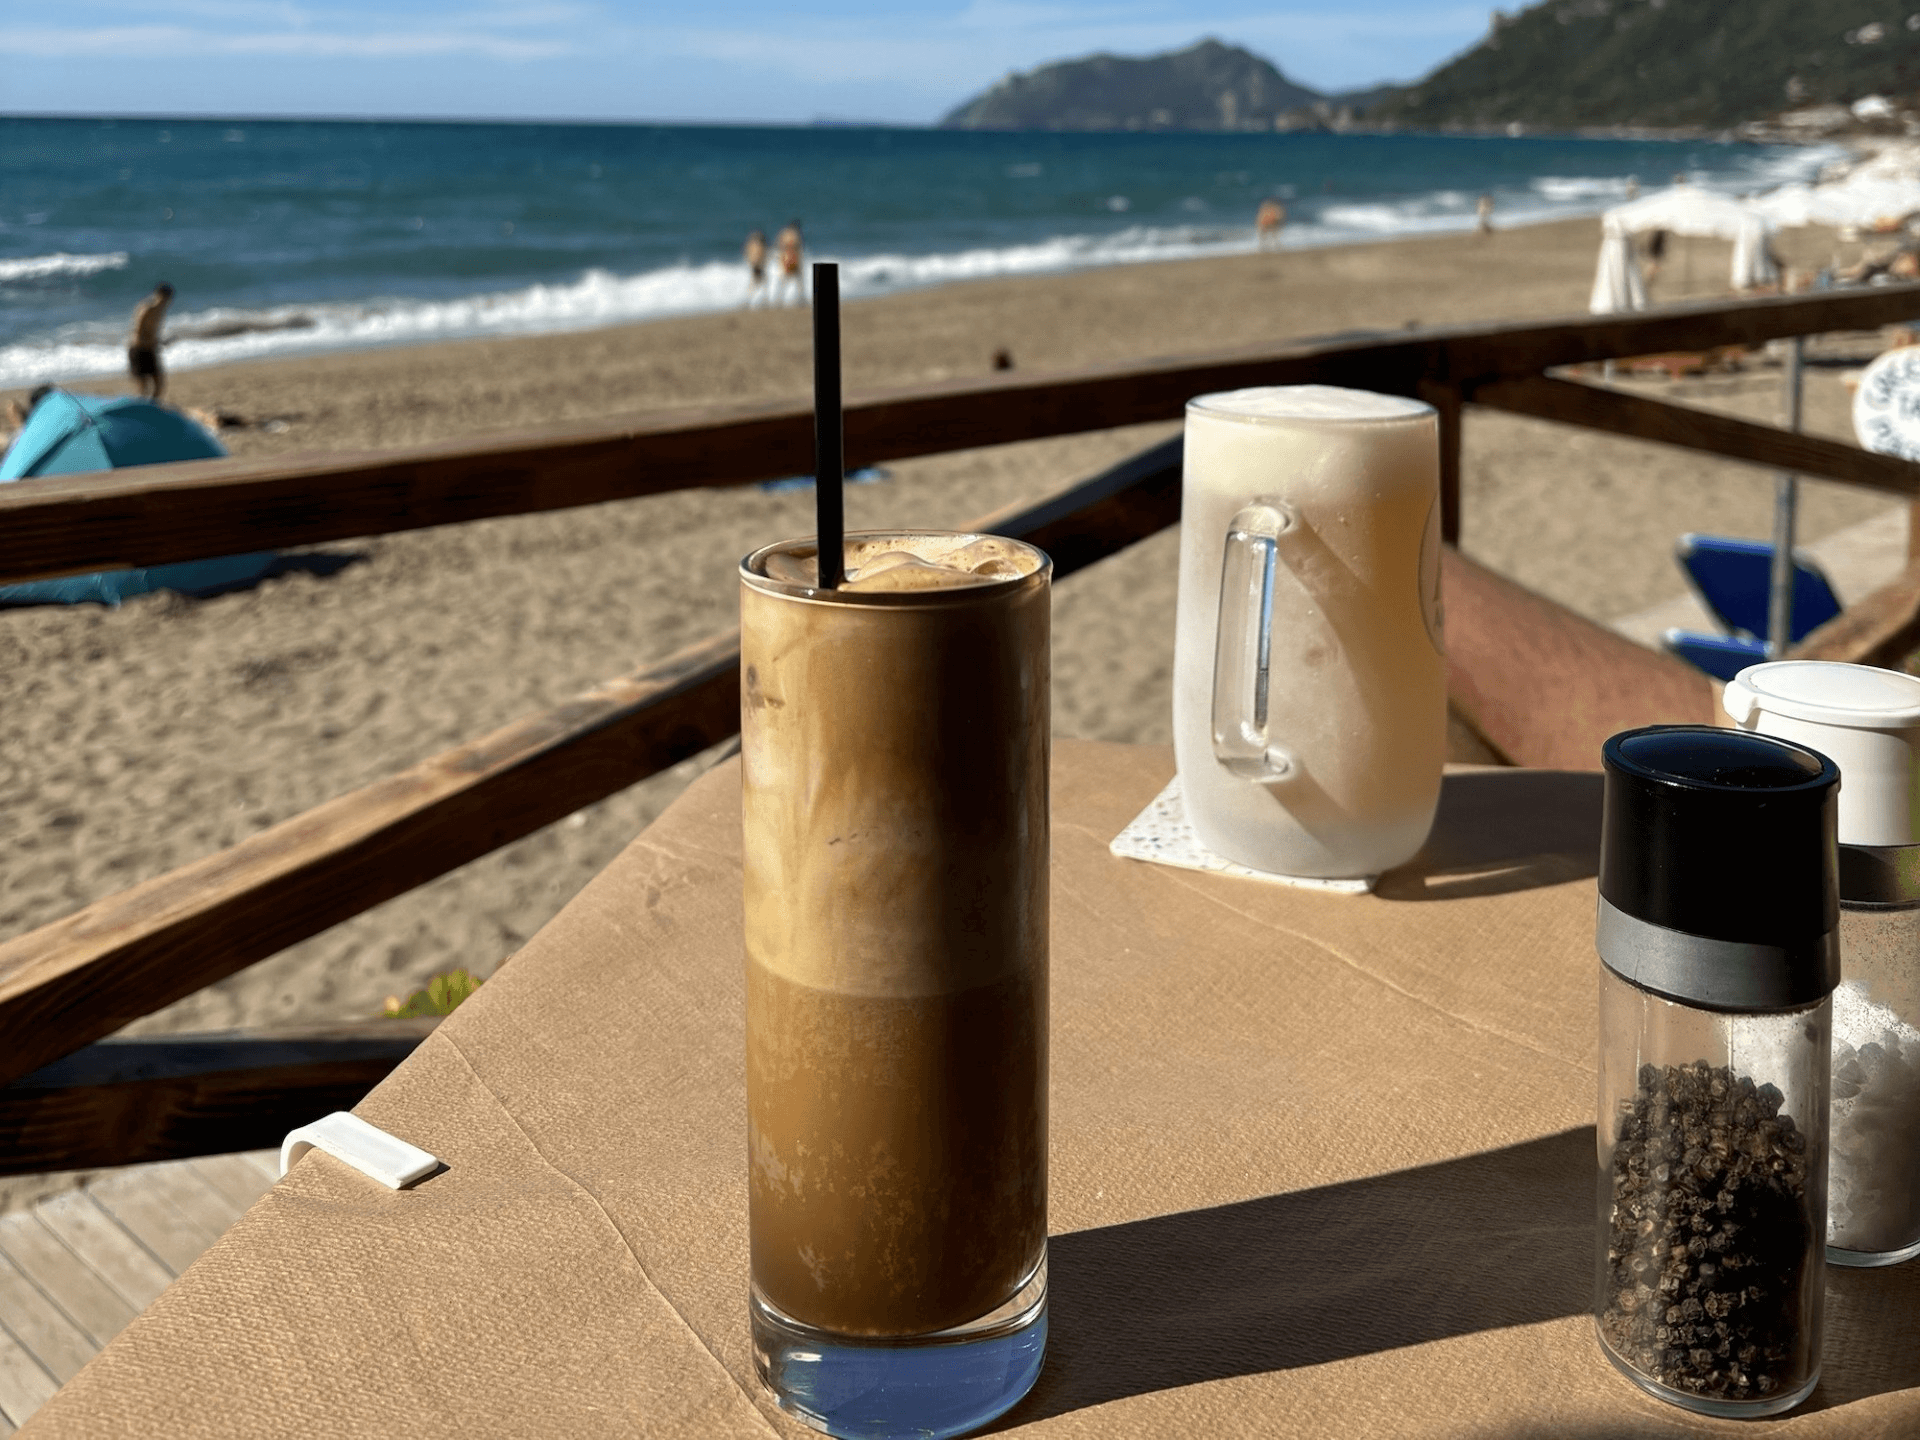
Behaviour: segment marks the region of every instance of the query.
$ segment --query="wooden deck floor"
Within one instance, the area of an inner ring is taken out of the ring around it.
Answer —
[[[277,1174],[277,1153],[262,1151],[130,1167],[96,1179],[84,1188],[40,1200],[29,1210],[0,1216],[0,1438],[11,1434],[237,1219],[273,1182]]]

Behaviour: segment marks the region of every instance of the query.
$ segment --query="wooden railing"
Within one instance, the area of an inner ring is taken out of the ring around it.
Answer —
[[[288,820],[223,850],[0,945],[0,1173],[148,1159],[256,1144],[362,1092],[423,1033],[392,1021],[320,1032],[108,1040],[123,1025],[724,740],[738,731],[737,636],[715,638]],[[1423,397],[1441,412],[1445,532],[1458,538],[1460,421],[1470,403],[1920,498],[1920,466],[1844,445],[1546,374],[1549,368],[1625,356],[1736,345],[1920,319],[1920,285],[1685,308],[1629,316],[1348,336],[1193,358],[854,398],[846,416],[850,465],[1174,418],[1192,394],[1258,384],[1334,383]],[[0,582],[305,544],[799,473],[811,468],[810,414],[801,408],[724,407],[617,424],[574,425],[376,455],[270,462],[196,462],[0,486]],[[1180,446],[1176,438],[1042,502],[979,518],[978,524],[1046,548],[1063,576],[1178,521]],[[1809,639],[1808,652],[1882,661],[1920,634],[1920,567]]]
[[[0,1083],[0,1132],[0,1174],[125,1162],[240,1147],[339,1107],[339,1093],[374,1083],[366,1041],[394,1022],[292,1037],[303,1058],[298,1067],[259,1065],[247,1048],[271,1036],[178,1036],[174,1045],[197,1047],[193,1084],[130,1066],[125,1043],[103,1039],[137,1018],[725,740],[738,731],[738,635],[727,633],[258,833],[224,850],[111,896],[0,947]],[[1043,502],[981,516],[977,526],[1031,540],[1049,552],[1057,575],[1069,574],[1178,520],[1181,445],[1175,439]],[[254,1110],[242,1142],[220,1128],[250,1096]],[[391,1069],[412,1041],[380,1052]]]
[[[1920,285],[1695,306],[1624,316],[1353,335],[1181,359],[1117,365],[1048,376],[1009,371],[1003,377],[902,393],[855,395],[845,414],[846,456],[850,466],[1181,417],[1186,399],[1203,392],[1267,384],[1330,383],[1428,398],[1446,420],[1449,535],[1458,531],[1458,418],[1462,401],[1653,439],[1912,496],[1920,490],[1903,463],[1806,437],[1540,376],[1550,368],[1636,355],[1762,343],[1771,339],[1904,322],[1920,314]],[[811,413],[802,407],[730,406],[678,412],[637,421],[577,423],[390,452],[288,461],[201,461],[0,487],[0,582],[299,545],[804,473],[811,468]]]

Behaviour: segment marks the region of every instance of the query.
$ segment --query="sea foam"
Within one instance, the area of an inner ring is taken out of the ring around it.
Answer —
[[[738,261],[690,258],[624,275],[602,267],[583,268],[574,278],[444,298],[406,297],[175,311],[169,322],[166,364],[178,370],[305,353],[485,336],[565,332],[735,308],[747,301],[745,274]],[[1018,243],[973,246],[932,253],[817,254],[814,258],[840,260],[843,292],[850,300],[975,279],[1067,272],[1104,266],[1247,253],[1256,247],[1251,224],[1135,224],[1102,233],[1065,233]],[[1305,195],[1294,200],[1283,248],[1297,249],[1472,229],[1477,196],[1455,186],[1395,197],[1346,200]],[[125,365],[123,317],[76,321],[0,345],[0,388],[119,373]],[[1592,214],[1625,195],[1625,178],[1548,173],[1496,190],[1495,221],[1503,228]],[[1716,189],[1742,191],[1811,178],[1836,152],[1806,149],[1788,154],[1756,154],[1723,173],[1698,179]],[[97,254],[52,254],[0,260],[0,287],[74,280],[128,266],[126,251]]]
[[[125,268],[131,258],[125,250],[102,254],[72,254],[61,252],[38,256],[0,259],[0,285],[18,282],[63,277],[81,277]]]

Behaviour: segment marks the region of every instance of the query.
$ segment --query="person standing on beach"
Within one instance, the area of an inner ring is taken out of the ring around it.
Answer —
[[[1261,202],[1256,215],[1257,247],[1262,250],[1279,248],[1281,236],[1287,218],[1285,206],[1276,198],[1270,196]]]
[[[1663,265],[1668,241],[1668,232],[1663,227],[1652,231],[1648,237],[1646,249],[1647,259],[1643,269],[1643,285],[1650,290]]]
[[[791,285],[794,303],[805,303],[806,298],[802,274],[803,243],[799,219],[794,219],[781,229],[775,241],[780,272],[774,297],[776,303]]]
[[[161,400],[165,379],[160,361],[161,331],[167,309],[174,294],[173,286],[163,282],[141,301],[133,313],[128,343],[128,359],[129,369],[140,395],[157,403]]]
[[[1494,200],[1490,193],[1481,193],[1476,203],[1476,227],[1479,234],[1488,235],[1493,231]]]
[[[744,247],[744,256],[749,272],[749,287],[746,300],[746,308],[752,308],[755,299],[766,295],[766,266],[768,254],[768,246],[763,230],[755,229],[749,234]]]

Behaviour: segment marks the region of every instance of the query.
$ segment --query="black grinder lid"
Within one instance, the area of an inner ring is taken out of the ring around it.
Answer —
[[[1832,760],[1804,746],[1776,738],[1711,726],[1668,726],[1627,731],[1610,738],[1603,747],[1604,797],[1599,885],[1602,959],[1628,979],[1675,999],[1730,1009],[1764,1009],[1808,1003],[1831,991],[1837,980],[1836,824],[1839,772]]]

